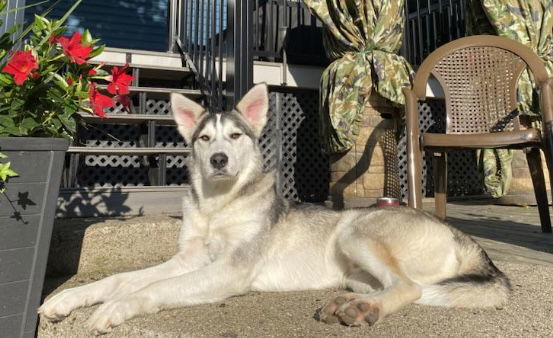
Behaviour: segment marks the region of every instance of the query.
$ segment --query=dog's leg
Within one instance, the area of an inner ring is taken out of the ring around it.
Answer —
[[[218,261],[201,269],[176,277],[154,283],[132,294],[102,304],[94,313],[89,320],[89,327],[93,333],[98,334],[108,332],[114,327],[140,314],[154,313],[162,309],[172,308],[197,304],[210,303],[222,300],[231,296],[244,293],[248,291],[251,283],[248,270],[234,267],[225,261]]]
[[[398,263],[381,242],[366,237],[352,236],[347,236],[339,241],[338,246],[345,256],[363,270],[375,277],[382,286],[382,290],[368,294],[352,293],[337,297],[321,310],[320,319],[328,323],[334,323],[339,321],[347,325],[374,324],[383,317],[416,300],[421,297],[421,287],[407,277],[401,270]]]
[[[201,267],[206,265],[210,262],[207,252],[201,239],[195,240],[188,240],[179,252],[168,261],[159,265],[141,270],[117,274],[87,285],[64,290],[46,301],[37,311],[49,320],[60,320],[67,316],[74,310],[81,307],[89,306],[130,294],[150,284],[163,279],[167,279],[193,271]]]

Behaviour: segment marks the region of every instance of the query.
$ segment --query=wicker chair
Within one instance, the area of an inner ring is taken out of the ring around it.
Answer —
[[[480,35],[458,39],[439,48],[426,58],[419,68],[415,77],[413,88],[405,88],[406,108],[409,206],[416,208],[422,207],[421,171],[422,152],[426,149],[433,153],[435,192],[436,216],[443,219],[446,215],[447,171],[446,161],[447,151],[458,149],[501,148],[525,149],[539,210],[542,232],[551,232],[551,227],[545,181],[541,162],[540,149],[544,152],[550,175],[550,181],[553,185],[553,78],[549,77],[543,62],[532,50],[512,40],[495,36]],[[420,133],[417,100],[425,100],[427,83],[430,75],[434,76],[444,90],[446,107],[446,130],[444,134],[428,133]],[[540,90],[541,115],[543,123],[543,132],[524,126],[518,116],[517,105],[517,82],[524,69],[530,69]]]

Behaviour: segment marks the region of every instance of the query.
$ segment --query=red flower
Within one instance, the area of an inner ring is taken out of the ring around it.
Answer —
[[[81,44],[82,36],[76,31],[70,40],[68,38],[62,37],[59,38],[58,41],[62,47],[65,55],[69,56],[70,60],[80,65],[86,62],[86,58],[88,58],[91,51],[92,51],[92,47],[86,47]]]
[[[56,42],[57,37],[55,36],[50,36],[49,40],[49,44],[52,45],[54,45]]]
[[[22,86],[24,82],[27,78],[31,71],[38,68],[37,59],[32,55],[31,51],[23,52],[25,51],[16,51],[12,56],[10,60],[2,70],[7,73],[14,75],[14,81],[17,86]]]
[[[131,105],[131,100],[128,95],[117,95],[116,98],[117,101],[123,106],[124,110],[129,111],[129,109]]]
[[[71,85],[73,84],[73,80],[72,78],[68,76],[66,79],[66,82],[69,84],[67,85]]]
[[[91,69],[88,71],[88,75],[90,76],[94,76],[98,74],[97,73],[95,69]]]
[[[35,71],[33,71],[31,75],[34,80],[35,78],[35,80],[39,78],[40,78],[41,74],[39,72]]]
[[[126,95],[130,93],[128,87],[135,78],[125,73],[128,67],[128,63],[121,67],[112,67],[111,71],[112,75],[111,74],[110,79],[111,83],[107,87],[108,92],[114,95]]]
[[[104,111],[104,109],[114,107],[114,101],[109,97],[100,93],[96,88],[95,84],[91,82],[89,85],[89,98],[91,103],[93,107],[94,114],[102,118],[106,118]]]

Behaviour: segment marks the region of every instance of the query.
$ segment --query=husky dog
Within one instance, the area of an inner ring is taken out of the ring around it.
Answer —
[[[510,281],[491,261],[481,247],[465,234],[420,211],[404,207],[363,208],[338,211],[311,205],[292,206],[279,195],[275,182],[275,172],[263,173],[262,158],[257,141],[267,120],[268,94],[266,85],[260,84],[253,87],[231,112],[209,114],[203,107],[181,95],[175,94],[171,97],[172,110],[179,131],[192,149],[188,167],[191,173],[191,190],[183,199],[183,222],[178,241],[178,253],[166,263],[138,271],[118,274],[90,284],[62,291],[44,303],[38,310],[44,318],[58,321],[77,308],[102,303],[87,322],[93,333],[104,333],[137,315],[157,312],[164,309],[216,302],[250,291],[283,291],[334,288],[348,288],[350,292],[331,300],[318,312],[319,319],[327,323],[339,323],[355,326],[363,324],[372,325],[409,303],[464,307],[490,307],[504,305],[510,292]]]

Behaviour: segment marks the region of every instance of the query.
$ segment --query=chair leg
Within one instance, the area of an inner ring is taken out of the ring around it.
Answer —
[[[525,151],[534,189],[535,196],[538,206],[542,232],[547,233],[551,233],[552,231],[548,200],[544,176],[541,159],[540,150],[536,148],[525,149]]]
[[[422,208],[422,155],[420,151],[415,151],[408,155],[407,171],[408,173],[408,206],[414,208]]]
[[[433,157],[433,170],[434,182],[435,216],[444,221],[446,217],[447,189],[447,153],[442,152],[440,153],[435,153]]]

